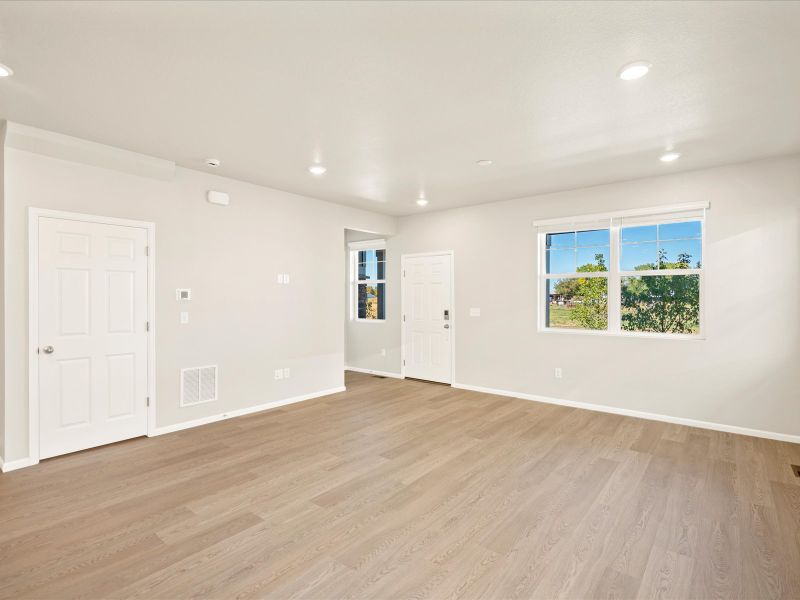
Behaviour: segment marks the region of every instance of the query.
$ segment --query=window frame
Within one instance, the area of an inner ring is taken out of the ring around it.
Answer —
[[[362,323],[383,323],[387,322],[387,308],[384,304],[384,317],[372,319],[358,317],[358,288],[359,284],[384,284],[384,295],[386,294],[387,279],[385,271],[388,261],[384,260],[384,279],[367,280],[358,278],[358,253],[362,251],[376,250],[383,250],[386,252],[386,241],[381,239],[379,240],[371,240],[360,242],[352,242],[348,244],[349,252],[349,268],[350,272],[349,283],[349,300],[350,306],[349,313],[351,321]],[[384,297],[384,303],[388,299]]]
[[[535,221],[534,226],[538,229],[537,318],[538,333],[685,340],[704,340],[706,333],[706,310],[705,272],[707,268],[706,241],[706,210],[710,207],[708,202],[641,209],[558,219]],[[621,286],[624,277],[665,276],[670,275],[697,275],[699,279],[699,326],[696,334],[627,331],[622,329],[622,307]],[[643,226],[690,221],[700,221],[701,268],[677,269],[660,269],[637,271],[621,270],[621,229],[630,226]],[[602,277],[607,278],[607,329],[554,328],[546,325],[548,302],[545,298],[548,280]],[[609,232],[609,261],[607,271],[562,273],[547,273],[547,254],[546,239],[549,234],[607,228]],[[636,223],[625,225],[624,218],[636,217]]]

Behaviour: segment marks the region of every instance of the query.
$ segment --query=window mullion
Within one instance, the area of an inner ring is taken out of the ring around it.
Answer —
[[[620,228],[616,220],[610,225],[610,261],[608,275],[608,331],[611,333],[619,333],[621,329],[621,284],[619,267],[620,245]]]

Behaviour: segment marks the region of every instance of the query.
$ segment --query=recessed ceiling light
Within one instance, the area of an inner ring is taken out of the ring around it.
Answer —
[[[215,168],[220,166],[221,162],[219,159],[213,158],[210,158],[206,159],[205,164],[210,167]]]
[[[308,170],[312,175],[316,176],[320,176],[326,173],[327,169],[323,166],[319,164],[315,164],[310,166]]]
[[[660,161],[665,162],[672,162],[678,159],[681,155],[680,153],[671,151],[664,154],[660,157]]]
[[[13,70],[9,67],[5,65],[1,64],[0,65],[0,77],[8,77],[12,75],[13,75]]]
[[[489,159],[483,159],[476,161],[476,164],[480,166],[489,166],[493,164],[493,161]]]
[[[420,198],[416,200],[417,205],[423,207],[427,205],[429,201],[425,198]]]
[[[619,72],[619,77],[624,80],[633,80],[641,78],[647,74],[652,66],[651,64],[645,61],[637,61],[624,65]]]

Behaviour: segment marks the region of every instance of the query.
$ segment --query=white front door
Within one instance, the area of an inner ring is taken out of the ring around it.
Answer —
[[[404,369],[407,377],[452,384],[452,354],[451,349],[454,322],[451,303],[452,293],[452,256],[448,254],[404,257],[403,262],[404,340]]]
[[[38,329],[40,458],[46,458],[147,434],[147,230],[143,228],[40,217],[38,221]]]

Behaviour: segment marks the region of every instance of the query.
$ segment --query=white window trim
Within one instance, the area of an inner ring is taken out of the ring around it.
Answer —
[[[351,321],[361,323],[386,323],[387,320],[385,312],[383,318],[372,319],[358,318],[357,293],[357,287],[360,282],[366,283],[367,280],[358,280],[357,275],[357,257],[359,251],[370,250],[386,250],[386,243],[384,239],[376,239],[357,242],[351,242],[347,244],[350,252],[349,260],[350,272],[349,298],[350,308],[349,312]],[[386,284],[386,278],[378,280],[368,280],[369,283],[373,283],[376,285],[380,283]]]
[[[705,340],[706,323],[705,312],[706,301],[704,272],[707,268],[705,211],[710,207],[709,202],[702,202],[613,212],[533,221],[538,231],[537,247],[538,251],[537,302],[538,309],[537,328],[539,333],[661,339],[672,340]],[[621,329],[621,279],[627,276],[648,276],[699,275],[699,331],[695,334],[687,334],[625,331]],[[649,219],[636,222],[636,226],[662,223],[665,219],[677,222],[699,220],[701,224],[701,245],[702,269],[673,269],[638,271],[623,271],[619,269],[620,232],[625,217],[645,217],[652,216],[652,223]],[[603,277],[608,279],[608,328],[604,330],[553,328],[545,326],[547,305],[544,296],[548,279],[588,278]],[[605,220],[609,231],[609,260],[608,271],[602,272],[568,273],[546,273],[546,235],[563,231],[574,231],[586,224],[596,227]],[[683,213],[702,211],[702,216],[682,216]]]

